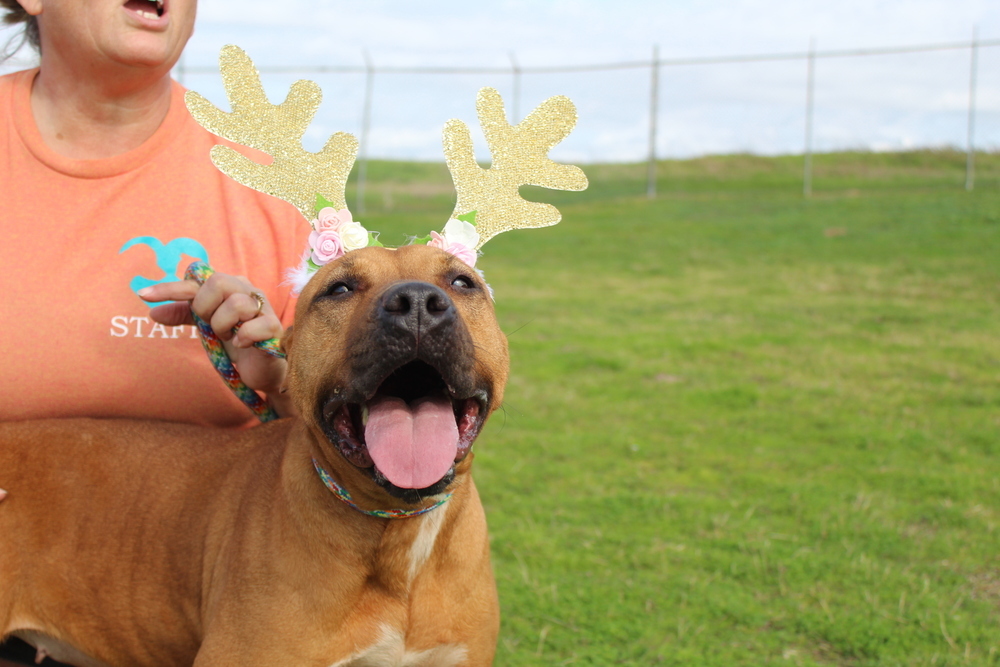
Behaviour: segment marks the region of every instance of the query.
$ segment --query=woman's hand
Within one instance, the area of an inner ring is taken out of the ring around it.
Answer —
[[[250,388],[265,394],[274,409],[282,416],[289,416],[293,412],[289,398],[281,392],[287,368],[286,362],[254,347],[255,343],[280,336],[283,330],[282,324],[266,299],[246,278],[215,272],[202,285],[190,280],[157,284],[139,291],[139,296],[147,302],[174,301],[151,309],[150,316],[154,321],[169,326],[194,324],[191,309],[209,324],[221,341],[244,382]],[[260,295],[260,302],[254,294]]]

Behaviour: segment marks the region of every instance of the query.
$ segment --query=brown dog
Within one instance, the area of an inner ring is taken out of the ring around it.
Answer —
[[[470,474],[472,444],[486,419],[502,400],[508,365],[507,342],[496,324],[489,289],[475,271],[448,253],[425,245],[391,250],[375,247],[355,251],[321,269],[300,295],[294,329],[283,341],[289,354],[288,385],[300,415],[237,433],[161,423],[73,420],[0,424],[0,485],[10,493],[0,505],[0,634],[20,636],[56,659],[80,665],[241,667],[286,665],[328,667],[487,665],[492,661],[498,630],[498,603],[490,563],[484,513]],[[398,519],[373,517],[358,510],[410,510],[433,506],[449,493],[449,500],[420,516]],[[357,507],[350,507],[324,486],[317,465],[349,493]]]

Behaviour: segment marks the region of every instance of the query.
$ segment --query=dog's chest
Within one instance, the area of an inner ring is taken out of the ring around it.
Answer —
[[[417,650],[407,647],[407,635],[389,622],[381,621],[378,625],[378,634],[370,645],[346,658],[333,663],[330,667],[449,667],[463,663],[468,655],[464,646],[444,643],[429,649]],[[423,516],[404,520],[410,522],[406,527],[408,535],[404,542],[393,544],[394,548],[403,550],[407,556],[395,561],[401,565],[405,563],[404,571],[396,571],[397,581],[401,581],[404,587],[409,588],[432,556],[446,518],[449,503],[445,503],[442,507]]]
[[[450,503],[446,503],[437,509],[414,519],[419,522],[417,532],[408,549],[409,563],[408,580],[412,582],[428,560],[434,550],[448,511]]]
[[[413,651],[406,648],[405,636],[399,631],[383,625],[379,640],[368,648],[345,659],[332,664],[331,667],[455,667],[465,661],[467,652],[464,647],[450,644],[420,651]]]

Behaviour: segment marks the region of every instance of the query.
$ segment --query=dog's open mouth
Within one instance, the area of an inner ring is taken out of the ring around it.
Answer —
[[[472,396],[459,396],[432,366],[422,361],[412,361],[397,369],[384,380],[372,397],[363,402],[345,402],[338,396],[331,397],[325,404],[322,411],[324,429],[346,458],[355,466],[372,470],[376,481],[397,495],[412,496],[404,490],[417,490],[422,495],[432,495],[441,491],[453,478],[455,464],[465,458],[480,430],[487,410],[487,397],[484,391]]]

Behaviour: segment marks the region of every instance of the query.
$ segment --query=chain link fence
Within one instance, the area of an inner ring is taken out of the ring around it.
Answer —
[[[649,162],[648,195],[655,196],[654,161],[719,153],[804,154],[803,193],[811,192],[811,156],[814,151],[955,148],[967,151],[967,189],[975,187],[975,151],[1000,149],[1000,39],[981,39],[974,34],[970,41],[861,49],[819,49],[814,42],[799,52],[730,55],[690,58],[662,57],[654,46],[649,59],[555,67],[524,65],[511,52],[508,67],[405,67],[380,65],[376,56],[365,52],[354,65],[267,66],[265,54],[249,53],[258,62],[264,86],[272,100],[282,100],[292,82],[302,77],[318,81],[326,97],[303,142],[316,151],[334,131],[349,131],[360,139],[359,175],[363,176],[368,159],[441,160],[440,129],[448,118],[462,118],[472,126],[479,159],[489,160],[481,135],[476,136],[474,100],[480,86],[496,87],[507,101],[508,116],[515,122],[550,94],[566,94],[577,103],[581,119],[576,131],[551,154],[563,162]],[[174,72],[178,81],[226,107],[217,65],[181,59]],[[1,69],[8,71],[33,64],[30,60],[9,60]]]

